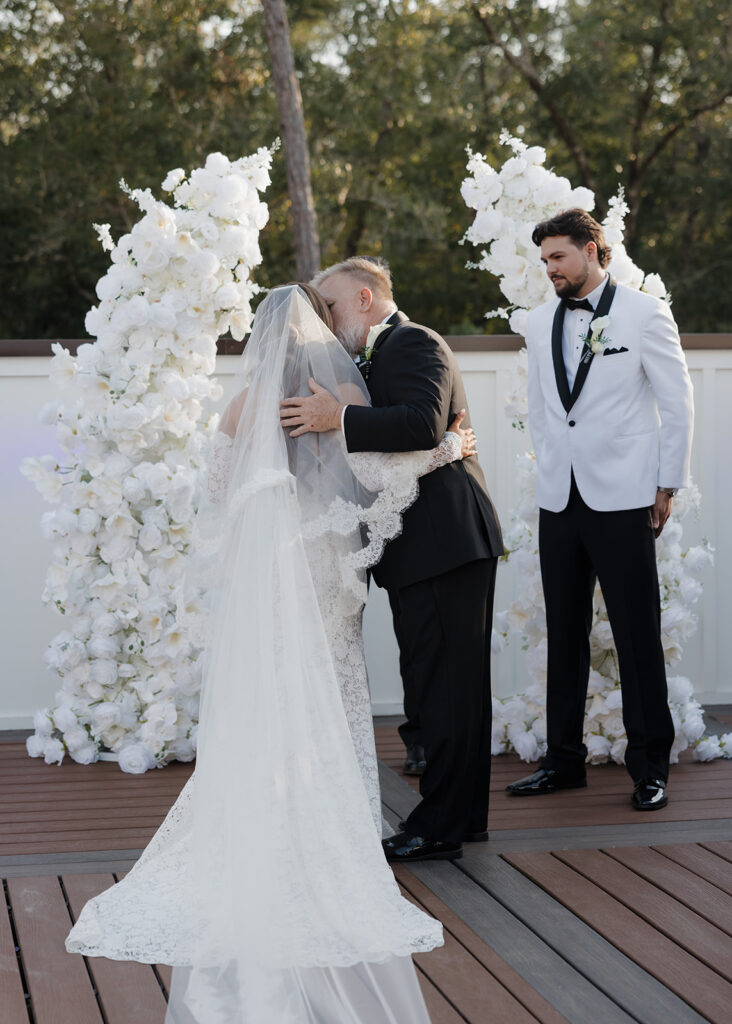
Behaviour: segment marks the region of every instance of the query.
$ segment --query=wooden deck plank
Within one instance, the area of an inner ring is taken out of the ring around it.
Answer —
[[[732,897],[680,865],[670,860],[655,850],[644,847],[618,847],[602,851],[646,879],[714,923],[728,934],[732,936]]]
[[[65,952],[64,941],[71,923],[59,882],[57,878],[47,876],[35,878],[8,879],[8,887],[36,1024],[102,1024],[103,1019],[82,957],[71,957]]]
[[[425,973],[416,964],[417,968],[417,977],[432,1024],[465,1024],[466,1018],[457,1012]]]
[[[537,1020],[458,940],[446,926],[443,931],[444,945],[426,953],[416,954],[413,958],[418,967],[427,975],[438,990],[465,1019],[473,1024],[493,1019],[518,1024],[537,1024]],[[426,910],[418,900],[402,887],[402,894],[414,904]]]
[[[466,875],[510,911],[512,918],[496,921],[494,912],[486,919],[493,924],[484,933],[468,899],[458,902],[453,894],[446,901],[507,960],[537,988],[569,1019],[580,1024],[587,1024],[587,1005],[597,1008],[603,1020],[621,1019],[656,1024],[660,1021],[672,1021],[676,1024],[708,1024],[705,1018],[590,926],[502,858],[491,858],[478,852],[459,862],[459,872]],[[553,957],[543,955],[545,978],[538,966],[542,956],[516,927],[518,922],[551,949]],[[426,878],[427,884],[433,887],[432,879]],[[429,864],[423,867],[431,873]]]
[[[129,1024],[134,1021],[143,1021],[147,1024],[163,1024],[167,1005],[152,968],[147,965],[126,961],[118,961],[93,956],[88,962],[108,1024]],[[113,874],[64,876],[63,881],[75,921],[86,902],[114,883]]]
[[[727,894],[732,896],[732,871],[728,863],[709,850],[697,845],[665,845],[654,847],[660,853],[691,871],[717,887]]]
[[[553,855],[597,886],[702,962],[728,980],[732,980],[732,938],[722,930],[650,882],[636,875],[633,871],[599,851],[560,851]]]
[[[485,942],[446,904],[435,896],[431,890],[411,872],[399,865],[395,870],[395,875],[401,887],[405,890],[421,905],[424,910],[440,920],[443,924],[468,952],[508,990],[540,1024],[566,1024],[566,1019]]]
[[[732,862],[732,841],[708,842],[702,844],[707,850],[728,861]]]
[[[591,1006],[595,1024],[636,1024],[642,1017],[630,1014],[617,1002],[624,997],[635,1008],[638,1001],[643,973],[590,929],[498,857],[491,860],[492,878],[479,884],[465,871],[467,858],[455,866],[427,862],[411,866],[412,873],[455,912],[470,928],[547,1002],[571,1024],[587,1024],[587,1007]],[[654,1004],[664,1012],[676,1009],[677,999],[651,979],[658,990],[658,1001]],[[686,1007],[689,1015],[666,1016],[677,1024],[704,1024],[701,1018]],[[626,968],[627,976],[614,969],[614,957]],[[569,941],[573,943],[571,958],[565,952]],[[593,976],[598,974],[602,980],[599,989]],[[613,990],[610,996],[604,991],[608,986]]]
[[[10,1024],[27,1024],[28,1018],[25,995],[20,975],[11,924],[4,891],[0,903],[0,1006],[2,1010],[2,1019]]]
[[[171,986],[172,974],[172,967],[168,965],[156,964],[156,969],[165,988],[166,994],[169,995]]]
[[[5,856],[42,854],[50,852],[61,853],[81,853],[113,849],[139,849],[145,846],[154,833],[154,829],[141,830],[129,829],[123,833],[118,830],[105,835],[90,837],[88,833],[81,832],[72,837],[67,836],[64,840],[55,840],[53,834],[38,836],[33,842],[26,839],[5,843],[0,842],[0,854]]]
[[[506,854],[506,860],[549,893],[564,906],[656,978],[714,1024],[729,1024],[729,1011],[732,1004],[732,985],[655,929],[644,920],[551,854],[546,853]]]

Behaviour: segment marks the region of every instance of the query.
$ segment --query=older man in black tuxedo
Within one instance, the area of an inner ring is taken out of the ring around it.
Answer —
[[[388,860],[453,859],[462,856],[462,842],[486,839],[491,739],[490,649],[496,563],[503,550],[500,528],[477,458],[471,457],[444,466],[420,480],[419,498],[403,517],[403,533],[389,544],[372,577],[389,595],[409,693],[406,709],[412,723],[417,719],[427,764],[420,779],[421,802],[402,824],[403,831],[383,843]],[[365,370],[372,407],[342,406],[327,391],[313,384],[313,397],[285,399],[282,410],[282,424],[294,433],[342,429],[349,451],[395,452],[433,449],[441,440],[449,423],[467,404],[462,379],[454,355],[440,336],[396,310],[388,267],[380,261],[356,257],[326,269],[313,282],[328,304],[340,340]],[[374,341],[363,356],[367,337]]]

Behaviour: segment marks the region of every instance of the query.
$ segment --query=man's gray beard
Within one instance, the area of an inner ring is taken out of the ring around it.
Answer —
[[[350,322],[341,327],[337,334],[338,339],[352,358],[356,357],[363,346],[363,329],[361,325],[354,322]]]

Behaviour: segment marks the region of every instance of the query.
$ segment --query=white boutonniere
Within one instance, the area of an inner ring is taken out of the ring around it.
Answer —
[[[383,331],[394,325],[387,323],[381,323],[371,327],[368,332],[366,342],[360,353],[365,360],[370,360],[372,355],[375,344],[378,338]]]
[[[611,322],[608,314],[604,316],[595,318],[590,325],[588,333],[583,339],[586,347],[592,354],[599,354],[603,352],[605,347],[611,340],[604,332]]]

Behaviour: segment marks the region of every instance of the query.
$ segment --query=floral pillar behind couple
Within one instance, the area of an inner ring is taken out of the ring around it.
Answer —
[[[256,290],[250,279],[252,269],[262,261],[257,238],[269,215],[258,193],[269,185],[270,150],[232,162],[215,153],[187,178],[181,169],[170,172],[161,187],[173,196],[174,206],[120,183],[144,214],[131,230],[114,244],[107,225],[95,226],[112,265],[96,286],[100,303],[87,314],[86,329],[97,341],[80,346],[75,357],[56,343],[50,378],[69,395],[44,407],[41,419],[56,426],[57,456],[25,459],[21,470],[55,507],[42,517],[43,534],[54,544],[43,597],[64,616],[64,629],[47,645],[46,662],[62,681],[54,706],[36,712],[35,733],[27,742],[29,754],[60,763],[67,752],[77,762],[90,763],[109,751],[126,771],[138,773],[171,760],[189,760],[195,755],[200,679],[200,655],[182,618],[194,619],[198,608],[182,601],[182,584],[205,457],[216,421],[203,403],[220,397],[221,389],[213,379],[217,338],[227,332],[241,340],[250,327],[250,302]]]
[[[471,154],[461,196],[477,214],[464,240],[486,246],[476,267],[495,275],[510,306],[487,313],[487,318],[507,317],[512,330],[522,335],[529,310],[554,297],[554,289],[546,275],[531,236],[535,224],[569,207],[594,208],[594,193],[583,187],[572,189],[570,182],[542,166],[547,155],[542,147],[529,147],[504,131],[500,141],[514,152],[496,172],[481,154]],[[496,626],[504,641],[514,633],[530,651],[527,661],[532,681],[524,692],[503,700],[494,699],[493,754],[514,749],[525,761],[535,760],[546,751],[545,693],[547,644],[538,549],[538,510],[535,500],[536,463],[532,452],[517,458],[520,499],[504,537],[509,558],[521,579],[520,597],[497,617]],[[664,649],[668,666],[680,661],[683,644],[697,626],[693,608],[701,593],[700,574],[713,561],[709,543],[683,549],[681,520],[700,507],[700,491],[694,486],[681,491],[674,501],[674,511],[657,543]],[[595,593],[591,648],[592,656],[584,739],[592,762],[622,761],[626,745],[617,657],[602,595],[598,586]],[[732,733],[720,738],[705,737],[702,712],[689,680],[679,676],[668,677],[670,707],[676,731],[672,760],[691,745],[698,760],[732,755]],[[609,212],[602,226],[613,253],[609,271],[621,283],[668,300],[664,284],[657,274],[644,274],[631,260],[623,245],[624,218],[627,210],[622,191],[609,202]],[[518,356],[513,392],[507,396],[506,411],[517,429],[524,430],[527,422],[526,349]],[[600,331],[590,342],[602,346]]]

